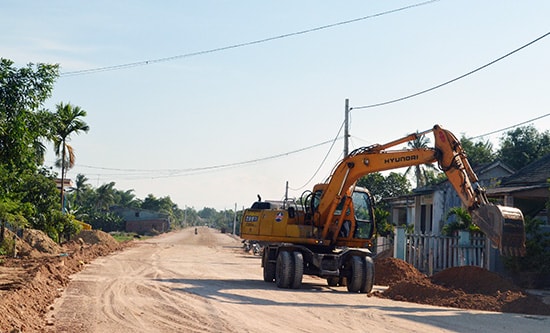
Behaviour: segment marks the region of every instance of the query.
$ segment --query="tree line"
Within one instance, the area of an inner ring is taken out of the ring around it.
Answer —
[[[112,211],[111,207],[118,207],[156,212],[170,218],[171,228],[180,228],[190,226],[207,226],[220,229],[232,227],[234,213],[232,210],[220,211],[206,207],[198,211],[193,207],[186,207],[182,209],[167,196],[158,198],[152,194],[148,194],[145,198],[141,199],[136,197],[133,189],[127,190],[116,189],[114,182],[104,184],[95,188],[88,183],[88,179],[82,174],[77,174],[74,186],[66,195],[67,207],[67,213],[79,220],[91,224],[93,229],[99,229],[107,232],[114,231],[123,231],[125,227],[123,218]]]
[[[8,225],[13,229],[33,228],[41,230],[57,242],[79,231],[81,221],[107,231],[124,229],[122,220],[108,210],[111,205],[115,205],[152,210],[168,215],[175,227],[187,225],[209,225],[217,228],[227,223],[224,218],[232,212],[218,212],[207,207],[198,212],[193,208],[181,209],[167,197],[159,198],[150,195],[142,200],[136,199],[131,190],[116,190],[114,181],[95,188],[86,183],[87,179],[82,175],[77,175],[75,189],[65,189],[66,172],[74,166],[76,157],[70,142],[73,135],[89,132],[89,128],[84,119],[87,114],[85,110],[73,104],[60,102],[53,112],[44,108],[45,101],[51,97],[55,81],[59,76],[59,64],[29,64],[21,68],[16,68],[12,60],[0,58],[0,253],[5,246],[5,230]],[[57,158],[56,165],[60,170],[60,189],[55,185],[59,175],[54,169],[43,166],[48,143],[53,146]]]

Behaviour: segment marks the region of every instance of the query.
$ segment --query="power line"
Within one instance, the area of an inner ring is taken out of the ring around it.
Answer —
[[[505,131],[534,121],[537,120],[541,119],[545,117],[550,116],[550,112],[546,114],[529,120],[523,122],[512,125],[502,129],[497,130],[484,134],[469,138],[471,140],[487,136],[497,133]]]
[[[244,161],[203,167],[180,169],[134,169],[112,168],[78,164],[79,167],[102,170],[126,172],[130,173],[134,172],[147,173],[165,173],[172,177],[181,176],[187,173],[193,173],[203,171],[208,171],[251,164],[282,157],[294,154],[311,149],[330,143],[334,143],[334,139],[332,139],[313,145],[298,149],[292,151],[260,158]]]
[[[528,43],[488,63],[469,72],[460,76],[435,86],[410,95],[388,101],[369,105],[354,107],[350,108],[350,110],[355,109],[364,109],[377,107],[386,105],[398,102],[412,98],[432,91],[452,83],[475,73],[506,58],[519,51],[533,44],[550,35],[550,32],[548,32],[543,35]]]
[[[306,187],[314,178],[318,173],[326,161],[336,142],[337,141],[344,126],[345,122],[343,122],[340,127],[338,132],[336,136],[332,141],[332,143],[330,147],[325,156],[318,167],[314,173],[310,178],[305,184],[298,188],[289,188],[290,190],[297,191],[302,189]]]
[[[320,164],[312,176],[305,184],[298,188],[289,188],[294,191],[302,190],[312,181],[326,161],[336,142],[341,139],[340,134],[344,124],[342,123],[335,138],[313,145],[298,149],[288,152],[256,159],[239,162],[202,167],[181,169],[136,169],[114,168],[102,167],[78,164],[79,167],[100,170],[125,172],[126,174],[115,173],[105,174],[94,174],[92,175],[105,177],[108,176],[128,177],[127,179],[149,179],[179,177],[198,174],[199,173],[207,172],[250,164],[278,158],[301,152],[327,144],[331,142],[331,146]],[[497,130],[469,138],[471,140],[501,132],[550,116],[550,112],[543,115]],[[163,175],[153,176],[150,174],[158,174],[163,173]]]
[[[170,61],[213,53],[233,49],[264,43],[285,38],[306,34],[357,22],[382,16],[434,3],[441,0],[431,0],[383,12],[349,20],[326,25],[299,31],[266,38],[217,48],[168,57],[141,61],[123,64],[95,68],[89,69],[72,71],[61,73],[59,77],[64,77],[82,75],[115,70],[125,69]]]

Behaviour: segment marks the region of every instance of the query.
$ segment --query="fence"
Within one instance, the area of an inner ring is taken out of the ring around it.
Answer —
[[[403,256],[404,260],[426,274],[431,275],[436,272],[452,267],[470,265],[482,267],[486,267],[486,240],[484,235],[480,234],[476,234],[472,235],[468,232],[459,232],[459,235],[452,237],[438,235],[424,234],[406,234],[401,241],[405,243],[400,256],[397,250],[395,256],[398,257]],[[396,243],[401,240],[397,239]]]

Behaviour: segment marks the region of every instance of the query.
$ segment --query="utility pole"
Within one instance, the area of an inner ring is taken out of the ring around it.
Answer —
[[[349,99],[345,99],[345,115],[344,134],[344,158],[346,158],[349,154],[349,146],[348,142],[349,136]]]
[[[237,203],[235,203],[234,219],[233,224],[233,230],[232,234],[235,235],[236,230],[237,216]]]

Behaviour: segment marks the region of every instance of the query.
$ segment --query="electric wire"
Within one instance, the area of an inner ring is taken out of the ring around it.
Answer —
[[[83,164],[79,164],[79,167],[111,171],[129,172],[154,173],[167,173],[171,176],[179,176],[184,175],[187,173],[191,173],[203,171],[208,171],[251,164],[274,159],[294,154],[311,149],[330,143],[334,144],[334,138],[317,144],[311,145],[306,147],[283,153],[260,158],[244,161],[210,166],[193,168],[177,169],[130,169],[116,168],[100,167]]]
[[[469,72],[450,80],[430,88],[421,91],[416,93],[399,98],[391,100],[384,102],[362,106],[352,107],[351,106],[350,110],[362,109],[373,108],[387,105],[406,100],[427,93],[445,86],[464,78],[475,73],[492,65],[510,56],[550,35],[550,32],[548,32],[543,35],[516,49],[494,60]]]
[[[331,143],[330,147],[322,161],[310,179],[302,186],[298,188],[288,188],[291,190],[298,191],[306,187],[318,173],[326,161],[336,142],[342,138],[340,134],[344,125],[343,122],[339,129],[337,136],[333,139],[324,141],[320,143],[284,153],[246,161],[204,167],[180,169],[137,169],[115,168],[93,166],[84,164],[78,164],[79,168],[83,168],[119,172],[125,172],[125,174],[117,173],[96,173],[98,174],[86,173],[91,176],[112,177],[125,177],[132,180],[141,179],[146,179],[167,178],[194,175],[201,173],[205,173],[227,168],[243,166],[249,164],[265,161],[282,157],[301,152]],[[550,116],[550,112],[543,115],[503,128],[469,138],[468,139],[472,140],[484,137],[524,125],[546,117]],[[157,174],[164,173],[159,176],[151,176],[151,174]],[[365,141],[367,140],[356,137],[358,139]]]
[[[338,139],[343,128],[345,124],[343,121],[336,136],[332,141],[332,143],[329,149],[325,155],[325,156],[318,167],[314,173],[305,184],[297,188],[291,188],[289,187],[290,190],[297,191],[304,189],[313,180],[320,170],[326,161],[335,144],[335,143]]]
[[[512,125],[502,129],[496,130],[488,133],[468,138],[472,140],[480,138],[494,134],[508,130],[525,124],[541,119],[545,117],[550,116],[550,112],[546,114],[520,123],[519,123]]]
[[[89,74],[125,69],[170,61],[213,53],[254,45],[295,36],[302,35],[353,23],[386,15],[434,3],[441,0],[430,0],[370,15],[326,25],[280,35],[252,41],[195,52],[179,55],[161,58],[147,60],[110,66],[64,72],[60,73],[60,77],[65,77]]]

